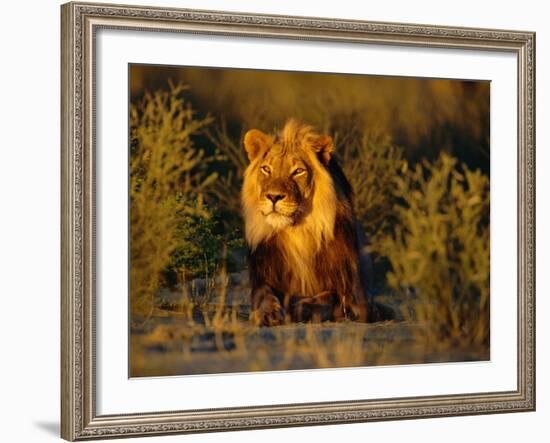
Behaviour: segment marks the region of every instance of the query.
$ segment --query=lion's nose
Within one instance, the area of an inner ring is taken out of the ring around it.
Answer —
[[[276,204],[277,202],[286,198],[286,194],[282,193],[268,193],[267,192],[266,197],[274,203],[272,204]]]

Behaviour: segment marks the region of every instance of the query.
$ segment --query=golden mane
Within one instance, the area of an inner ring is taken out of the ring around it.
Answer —
[[[298,223],[276,230],[266,219],[259,210],[261,190],[257,180],[259,164],[269,156],[269,152],[264,152],[253,159],[245,172],[241,198],[245,227],[245,236],[250,249],[254,251],[261,242],[268,240],[276,235],[281,248],[281,252],[290,269],[294,269],[304,294],[316,291],[313,261],[323,242],[330,241],[334,238],[334,229],[337,206],[337,195],[334,182],[325,164],[320,160],[319,141],[324,138],[315,132],[313,128],[291,119],[284,126],[282,130],[269,138],[273,144],[266,149],[272,149],[276,155],[285,156],[291,153],[299,155],[311,169],[313,183],[310,209]]]
[[[241,198],[246,238],[249,249],[248,260],[251,291],[251,321],[260,326],[275,326],[290,321],[339,321],[345,319],[366,321],[368,314],[368,294],[363,283],[369,284],[361,269],[358,226],[353,210],[353,190],[333,155],[333,142],[330,136],[318,134],[312,127],[290,119],[279,132],[270,135],[256,129],[249,130],[244,137],[244,144],[250,163],[245,172]]]

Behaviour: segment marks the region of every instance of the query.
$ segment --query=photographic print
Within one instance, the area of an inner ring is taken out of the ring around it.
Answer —
[[[481,361],[490,359],[490,219],[490,125],[490,82],[485,81],[131,64],[129,68],[129,300],[130,332],[129,365],[131,377]]]

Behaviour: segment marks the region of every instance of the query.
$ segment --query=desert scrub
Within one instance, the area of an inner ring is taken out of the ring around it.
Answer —
[[[405,306],[408,315],[426,326],[424,337],[428,346],[487,346],[489,341],[489,265],[490,243],[489,220],[489,178],[478,171],[472,171],[444,152],[434,163],[425,162],[418,164],[411,170],[405,169],[393,180],[393,192],[397,200],[394,211],[399,219],[391,231],[372,246],[388,259],[392,268],[387,274],[387,285],[399,294],[406,294]]]
[[[371,137],[368,131],[364,131],[355,136],[344,137],[341,142],[337,145],[336,154],[354,191],[354,203],[356,215],[368,236],[373,237],[391,224],[395,219],[393,212],[395,197],[393,193],[393,180],[406,163],[403,159],[402,150],[391,143],[388,137]]]
[[[193,137],[211,122],[209,118],[197,119],[183,95],[185,87],[171,85],[169,90],[145,94],[142,100],[132,105],[130,111],[130,135],[131,139],[130,154],[130,275],[131,305],[132,313],[146,316],[151,312],[154,293],[158,289],[161,272],[169,265],[173,252],[179,246],[178,226],[204,192],[216,179],[216,174],[206,172],[209,159],[193,142]]]

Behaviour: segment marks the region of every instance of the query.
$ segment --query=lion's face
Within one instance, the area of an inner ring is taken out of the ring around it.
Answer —
[[[316,134],[311,127],[301,125],[291,119],[277,136],[268,135],[254,128],[247,132],[244,139],[244,144],[250,163],[245,173],[242,195],[242,201],[248,242],[253,246],[266,237],[290,227],[299,227],[308,224],[320,232],[332,229],[335,196],[332,179],[326,168],[332,151],[332,141],[330,137]]]
[[[275,143],[259,162],[256,170],[259,195],[259,202],[258,209],[265,218],[266,222],[276,229],[281,229],[287,226],[295,224],[301,216],[311,211],[311,200],[313,177],[312,168],[305,156],[301,156],[296,152],[284,154],[282,147]]]

